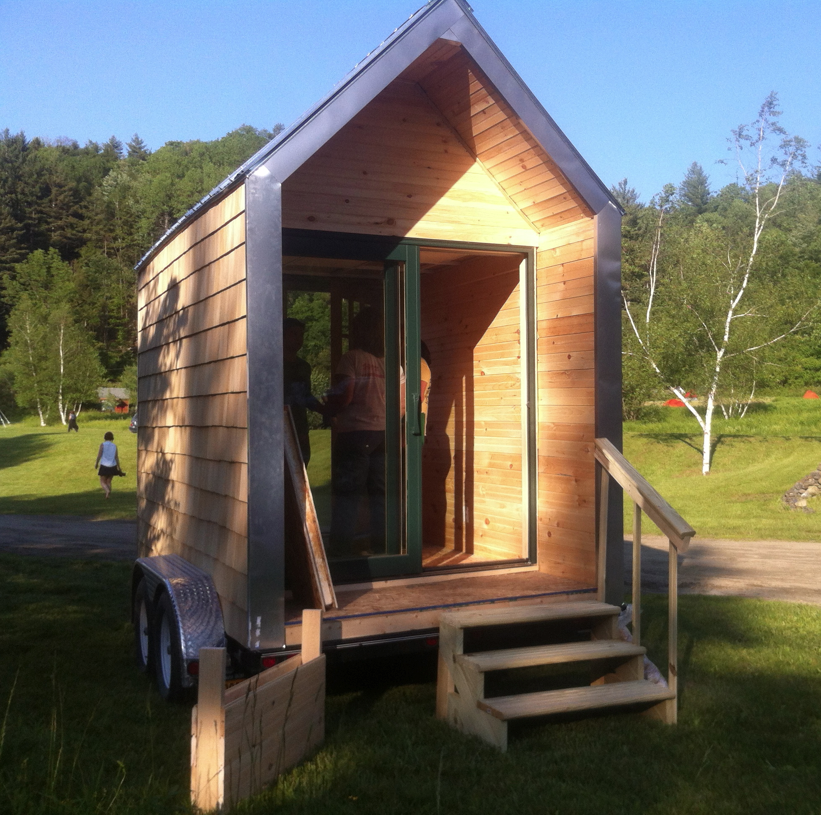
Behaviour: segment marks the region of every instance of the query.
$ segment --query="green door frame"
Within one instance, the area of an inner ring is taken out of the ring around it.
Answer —
[[[394,443],[387,444],[386,496],[401,495],[402,500],[399,506],[389,500],[386,509],[387,553],[335,561],[330,567],[335,581],[347,582],[422,573],[421,510],[421,464],[422,442],[419,417],[419,387],[409,383],[420,383],[419,292],[419,247],[401,243],[385,255],[385,337],[404,338],[403,355],[396,341],[385,343],[385,371],[395,373],[401,369],[401,355],[405,361],[405,414],[403,423],[396,386],[386,388],[386,440],[400,439],[400,455]],[[403,462],[405,481],[402,491],[402,474]],[[404,302],[404,315],[399,311]]]
[[[389,504],[386,516],[388,553],[336,561],[330,563],[334,582],[346,583],[422,573],[422,446],[424,439],[420,421],[420,327],[421,307],[419,254],[422,247],[464,249],[472,251],[509,252],[526,256],[525,297],[528,304],[526,341],[527,427],[526,457],[531,471],[535,472],[536,430],[535,339],[535,251],[532,247],[508,246],[452,241],[388,238],[355,234],[283,229],[283,255],[370,260],[382,260],[385,264],[385,336],[400,336],[399,328],[404,322],[405,391],[406,410],[404,428],[405,474],[405,529],[401,530],[402,510]],[[536,500],[535,477],[528,493],[527,512],[528,561],[536,561]],[[395,389],[389,388],[386,395],[386,438],[398,438],[400,418]],[[401,461],[394,450],[388,457],[387,495],[400,477]],[[400,367],[399,349],[394,341],[386,344],[386,371],[398,371]],[[404,265],[404,315],[399,314],[395,304],[401,301],[399,265]],[[401,542],[404,537],[406,551],[401,553]]]

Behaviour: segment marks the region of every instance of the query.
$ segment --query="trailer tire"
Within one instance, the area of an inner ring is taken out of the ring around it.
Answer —
[[[160,695],[167,701],[180,701],[184,695],[181,672],[183,659],[178,623],[173,604],[167,592],[163,592],[159,598],[156,609],[153,631],[155,677]]]
[[[135,650],[138,666],[141,672],[148,673],[152,667],[152,618],[148,596],[146,580],[141,578],[134,593],[132,613],[135,641]]]

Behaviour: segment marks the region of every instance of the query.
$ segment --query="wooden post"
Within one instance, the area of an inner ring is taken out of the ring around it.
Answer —
[[[219,808],[224,803],[224,744],[225,736],[224,697],[226,658],[226,648],[201,648],[199,655],[199,678],[198,701],[192,712],[192,742],[191,801],[197,807],[206,812]]]
[[[633,533],[632,594],[632,627],[633,641],[635,645],[640,645],[641,635],[641,508],[634,502]]]
[[[604,603],[605,597],[607,550],[608,508],[610,475],[606,468],[600,465],[600,496],[597,565],[597,599]]]
[[[674,725],[677,721],[677,617],[678,595],[677,582],[678,576],[677,550],[672,541],[668,541],[669,547],[668,610],[668,686],[676,695],[670,703],[672,707],[669,723]]]
[[[321,656],[322,652],[321,637],[322,615],[322,610],[316,609],[305,609],[302,614],[301,653],[302,665]]]

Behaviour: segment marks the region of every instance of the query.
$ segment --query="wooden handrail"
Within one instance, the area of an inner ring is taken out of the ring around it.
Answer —
[[[663,718],[670,724],[677,722],[677,625],[678,603],[678,553],[686,551],[695,531],[629,463],[613,444],[605,438],[596,438],[595,455],[601,466],[599,526],[598,537],[598,592],[600,601],[604,599],[607,534],[607,512],[610,477],[614,478],[631,498],[634,505],[633,538],[633,642],[638,645],[641,638],[641,512],[645,512],[668,538],[668,663],[667,680],[669,688],[676,694]]]
[[[604,469],[611,475],[628,494],[636,505],[654,522],[679,552],[685,552],[695,531],[632,466],[609,440],[604,438],[596,438],[595,456]]]

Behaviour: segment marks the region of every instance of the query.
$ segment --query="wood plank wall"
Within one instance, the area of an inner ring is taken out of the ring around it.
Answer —
[[[522,557],[523,513],[522,477],[523,455],[520,322],[519,256],[473,256],[452,267],[441,267],[422,275],[421,336],[431,351],[432,382],[426,439],[423,455],[423,544],[464,552],[486,559],[512,559]]]
[[[247,627],[247,421],[246,390],[245,199],[243,186],[209,208],[168,243],[142,270],[138,282],[139,409],[138,460],[138,548],[140,556],[177,553],[212,575],[220,597],[228,633],[243,641]]]
[[[440,41],[429,49],[430,69],[426,74],[421,64],[411,66],[407,75],[416,77],[432,103],[436,107],[513,203],[537,230],[542,231],[592,213],[550,157],[528,130],[501,94],[463,48],[447,49]]]
[[[539,236],[478,161],[468,152],[458,135],[415,82],[395,81],[315,154],[283,184],[283,225],[287,227],[450,240],[535,246]]]
[[[544,232],[537,253],[537,295],[538,457],[538,538],[540,570],[595,584],[595,475],[594,452],[595,428],[594,309],[594,223],[591,217]]]

